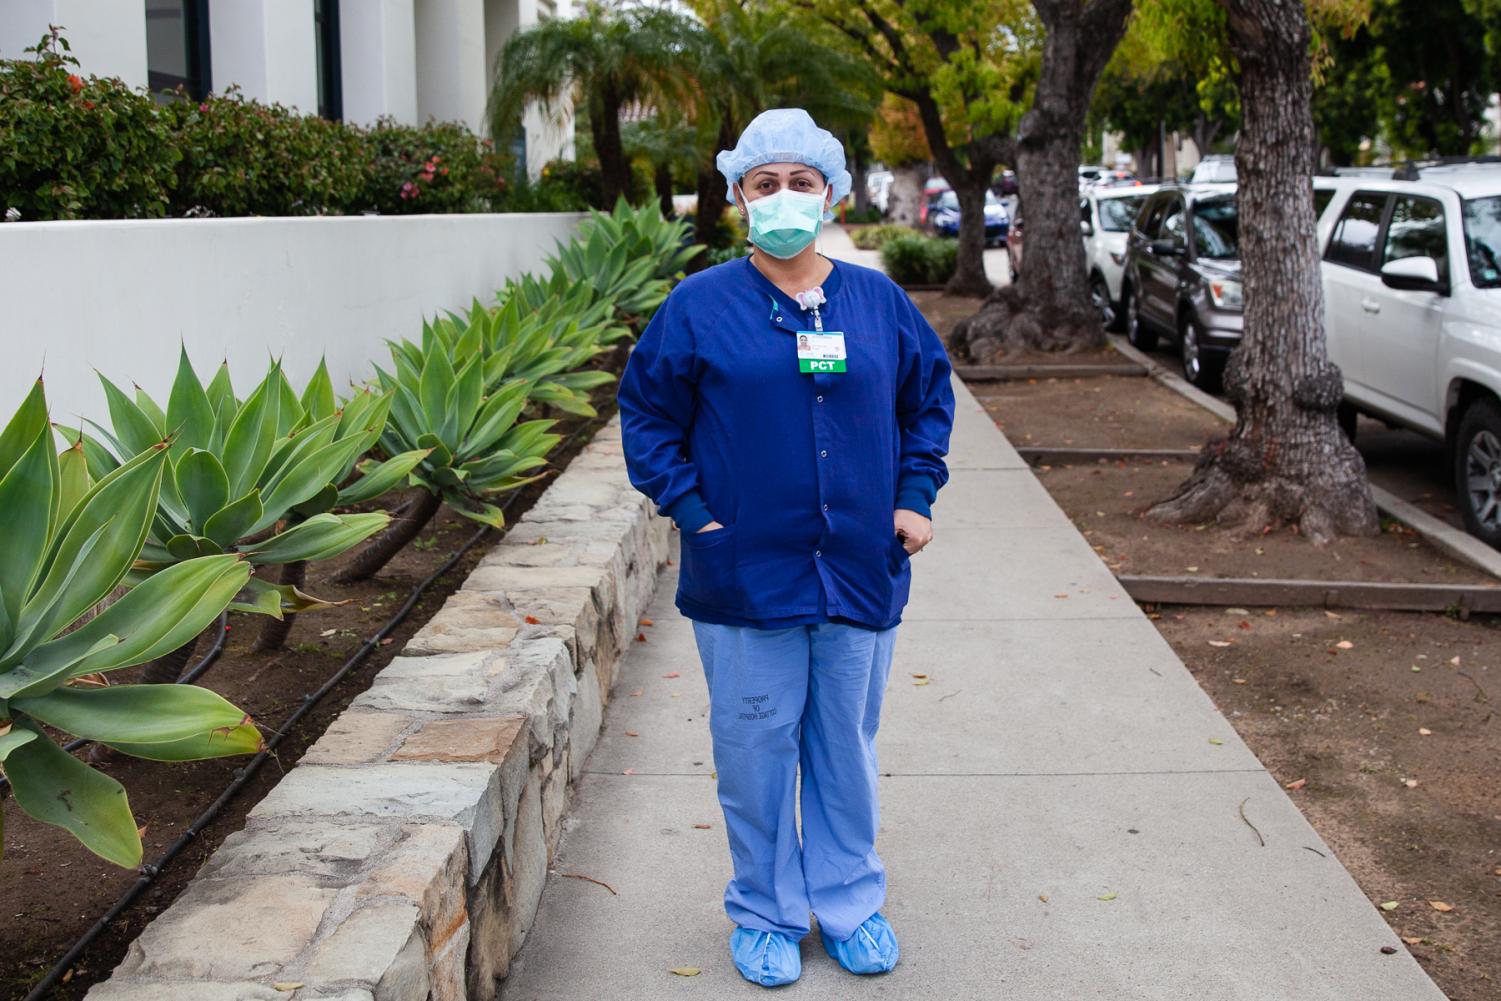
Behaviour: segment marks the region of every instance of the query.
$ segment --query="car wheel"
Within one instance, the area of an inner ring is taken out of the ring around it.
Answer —
[[[1103,276],[1096,272],[1089,277],[1089,295],[1092,304],[1101,317],[1102,325],[1107,329],[1113,329],[1116,324],[1116,314],[1109,293],[1108,287]]]
[[[1461,421],[1456,444],[1456,487],[1466,527],[1469,532],[1493,547],[1501,548],[1501,407],[1492,399],[1481,399],[1474,402],[1466,411]]]
[[[1219,367],[1205,356],[1198,327],[1191,314],[1185,313],[1179,321],[1179,342],[1180,356],[1184,378],[1199,389],[1212,392],[1219,388]]]
[[[1127,338],[1131,345],[1142,351],[1152,351],[1157,347],[1158,335],[1147,328],[1140,314],[1138,297],[1128,284],[1123,291],[1125,303]]]

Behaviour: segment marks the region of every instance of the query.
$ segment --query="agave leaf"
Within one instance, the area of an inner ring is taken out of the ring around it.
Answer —
[[[429,449],[416,449],[401,453],[377,464],[373,463],[361,467],[362,477],[338,493],[337,506],[346,506],[372,500],[404,483],[409,473],[431,453]]]
[[[41,429],[49,424],[49,418],[42,382],[39,378],[34,383],[27,396],[0,434],[0,472],[9,470],[33,444]]]
[[[236,414],[228,430],[223,451],[223,464],[230,481],[230,495],[237,498],[245,496],[260,480],[261,474],[270,457],[276,437],[279,411],[279,369],[274,367]]]
[[[229,500],[229,479],[217,456],[208,450],[194,449],[178,459],[174,474],[178,491],[187,509],[191,525],[201,533],[211,517],[225,507]]]
[[[299,402],[302,410],[309,414],[316,421],[334,414],[336,410],[336,398],[326,363],[326,358],[320,357],[319,364],[304,390]]]
[[[339,488],[333,483],[328,483],[312,497],[293,506],[289,513],[295,517],[304,519],[313,515],[331,510],[338,502]]]
[[[131,868],[139,866],[143,850],[123,786],[68,754],[28,722],[17,720],[15,726],[36,731],[39,737],[11,750],[6,760],[6,770],[17,804],[36,820],[66,829],[95,854],[122,867]]]
[[[0,546],[0,610],[3,614],[3,627],[0,631],[0,651],[10,646],[13,624],[18,622],[26,599],[41,569],[51,529],[53,491],[50,430],[45,426],[37,432],[31,445],[8,470],[0,481],[0,510],[6,517],[5,543]]]
[[[254,534],[272,525],[294,506],[315,496],[337,476],[354,457],[360,444],[358,438],[332,442],[291,465],[263,497],[264,510],[261,517],[249,531]]]
[[[215,411],[206,391],[198,379],[184,347],[181,351],[178,370],[168,401],[163,428],[174,435],[173,446],[174,458],[190,448],[205,449],[211,447],[215,423]]]
[[[230,549],[260,521],[264,511],[259,488],[256,488],[221,509],[208,519],[203,528],[203,534],[223,549]]]
[[[93,483],[89,470],[89,463],[83,442],[79,440],[58,455],[57,466],[59,477],[60,496],[59,513],[64,517],[72,511],[87,493]],[[3,503],[0,503],[0,510],[14,510]]]
[[[97,481],[119,466],[120,462],[111,452],[95,439],[86,435],[79,429],[75,429],[60,425],[54,425],[54,429],[71,446],[81,446],[87,462],[88,473],[91,481]]]
[[[183,740],[221,730],[231,731],[245,724],[245,714],[220,696],[195,685],[157,685],[141,684],[83,688],[63,687],[38,697],[12,699],[12,707],[46,724],[84,738],[107,742],[150,743],[155,744]],[[256,749],[254,744],[233,753]]]
[[[267,564],[326,559],[343,552],[384,528],[390,522],[390,516],[383,511],[365,514],[337,515],[326,513],[317,515],[244,551],[253,564]]]
[[[452,510],[461,515],[476,522],[498,529],[504,527],[505,522],[503,509],[488,503],[475,504],[470,498],[445,494],[445,499]]]
[[[0,735],[0,763],[4,762],[9,753],[16,748],[38,737],[35,731],[10,727],[8,731]]]
[[[114,434],[121,448],[120,457],[133,456],[145,451],[165,439],[165,431],[159,426],[130,398],[106,378],[100,374],[100,380],[104,388]]]
[[[270,614],[279,619],[283,613],[300,613],[336,607],[348,601],[331,601],[306,593],[293,585],[272,583],[257,577],[251,577],[240,598],[250,598],[247,604],[253,605],[258,614]]]
[[[447,394],[455,379],[455,374],[446,353],[442,351],[432,351],[425,357],[418,386],[418,396],[426,425],[435,431],[441,428]]]

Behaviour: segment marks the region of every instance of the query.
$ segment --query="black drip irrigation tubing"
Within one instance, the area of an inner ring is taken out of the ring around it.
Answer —
[[[451,569],[474,546],[492,531],[491,526],[481,526],[434,571],[415,586],[406,600],[387,622],[351,655],[348,660],[314,692],[304,695],[299,706],[274,730],[262,749],[239,769],[224,790],[154,862],[143,864],[137,879],[94,924],[88,928],[25,997],[22,1001],[40,1001],[102,932],[137,900],[166,868],[212,821],[269,758],[273,757],[276,747],[295,725],[349,674],[403,622],[430,586]],[[184,683],[200,676],[222,651],[225,642],[227,613],[221,613],[219,637],[214,646],[178,683]],[[599,421],[590,421],[573,432],[562,444],[563,452],[585,432],[596,429]],[[520,495],[517,491],[500,508],[504,517]],[[92,742],[80,739],[69,743],[68,750]]]

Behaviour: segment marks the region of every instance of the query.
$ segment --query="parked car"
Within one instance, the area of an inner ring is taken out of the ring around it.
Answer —
[[[1217,388],[1226,357],[1241,338],[1243,316],[1235,190],[1222,185],[1173,185],[1160,188],[1143,206],[1129,234],[1122,297],[1130,343],[1143,350],[1154,349],[1160,336],[1167,336],[1177,343],[1185,378],[1201,388]]]
[[[866,178],[866,188],[870,203],[884,216],[889,212],[889,192],[894,179],[893,173],[888,170],[870,171]]]
[[[1501,549],[1501,165],[1491,162],[1437,164],[1378,177],[1367,171],[1314,181],[1318,197],[1328,196],[1319,222],[1328,352],[1343,373],[1346,429],[1353,432],[1355,414],[1364,413],[1430,436],[1446,443],[1461,510],[1469,532]]]
[[[1003,169],[992,181],[991,188],[1002,197],[1019,195],[1019,182],[1015,171],[1011,169]]]
[[[1211,183],[1237,183],[1237,175],[1233,155],[1211,154],[1202,159],[1195,167],[1190,178],[1190,183],[1198,184]]]
[[[952,190],[948,181],[938,175],[930,178],[925,182],[920,203],[918,223],[921,227],[928,223],[929,215],[942,193]]]
[[[1081,219],[1090,296],[1108,330],[1119,329],[1124,319],[1122,296],[1125,259],[1129,232],[1141,208],[1157,189],[1156,185],[1142,185],[1138,182],[1130,187],[1091,187],[1080,200]]]
[[[935,235],[957,238],[960,226],[960,208],[957,194],[951,190],[940,193],[927,218]],[[985,218],[985,246],[1001,245],[1006,241],[1010,220],[1003,200],[988,188],[985,192],[984,214]]]

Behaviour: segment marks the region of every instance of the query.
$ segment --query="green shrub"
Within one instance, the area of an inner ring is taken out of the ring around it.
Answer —
[[[361,210],[371,166],[369,147],[361,130],[314,116],[306,116],[278,104],[266,105],[245,98],[234,88],[224,95],[212,95],[204,102],[177,100],[161,108],[164,118],[172,124],[182,156],[178,166],[178,184],[172,203],[174,214],[203,214],[221,216],[334,214]]]
[[[560,160],[553,160],[544,165],[540,173],[539,185],[546,185],[571,193],[583,207],[600,209],[608,208],[604,201],[602,176],[597,163]]]
[[[920,236],[899,236],[886,242],[881,249],[882,263],[886,273],[900,285],[935,285],[945,283],[954,273],[958,250],[956,241]]]
[[[420,127],[402,125],[384,117],[366,135],[371,163],[364,206],[386,214],[401,214],[493,211],[506,192],[510,160],[495,153],[490,140],[481,140],[461,123],[434,123]]]
[[[574,188],[566,184],[544,177],[533,183],[523,173],[509,188],[497,209],[506,212],[562,212],[583,211],[591,207]]]
[[[116,78],[80,77],[67,42],[55,29],[30,50],[37,58],[0,61],[0,217],[13,208],[21,220],[158,217],[166,214],[180,156],[168,125],[149,96],[131,90]]]
[[[911,227],[894,224],[882,224],[850,230],[851,241],[861,250],[879,250],[889,241],[900,236],[915,237],[922,235]]]
[[[856,224],[873,224],[880,223],[883,218],[881,211],[872,204],[863,210],[851,208],[846,210],[842,222]]]

